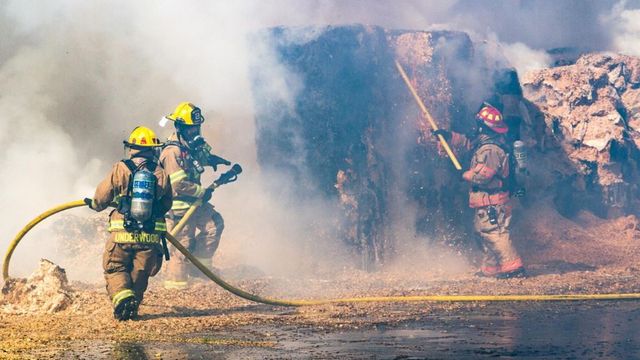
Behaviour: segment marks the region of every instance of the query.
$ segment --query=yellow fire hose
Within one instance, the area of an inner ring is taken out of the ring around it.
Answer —
[[[189,218],[190,218],[197,208],[201,206],[204,200],[200,197],[192,204],[179,222],[170,230],[172,235],[175,236],[182,230]],[[217,180],[212,183],[207,189],[213,191],[218,187],[228,182],[231,177],[236,176],[242,173],[242,168],[237,164],[235,164],[230,171],[224,174]]]
[[[409,79],[406,73],[400,63],[396,60],[395,62],[397,69],[401,75],[404,81],[424,115],[429,122],[433,130],[433,131],[437,131],[439,128],[414,88]],[[457,158],[450,147],[446,140],[441,134],[437,134],[437,138],[438,138],[442,146],[451,160],[454,166],[458,170],[463,170]]]
[[[23,228],[15,237],[10,244],[4,258],[3,265],[3,279],[6,281],[9,277],[9,265],[11,257],[18,244],[25,235],[28,232],[39,223],[49,217],[59,212],[77,207],[86,206],[83,200],[79,200],[60,205],[50,209],[36,217]]]
[[[171,230],[171,234],[174,236],[178,234],[182,230],[185,225],[187,221],[193,214],[197,208],[201,206],[203,202],[202,198],[198,198],[189,208],[178,223]],[[214,190],[219,186],[215,182],[208,188]]]
[[[252,294],[233,286],[214,274],[175,239],[171,234],[167,233],[167,239],[201,271],[209,278],[224,289],[242,298],[259,303],[281,306],[304,306],[337,303],[391,302],[464,302],[529,301],[573,301],[596,300],[640,300],[640,293],[612,294],[580,294],[558,295],[439,295],[405,296],[365,297],[311,300],[282,300],[266,298]],[[40,222],[56,213],[85,205],[82,199],[57,206],[41,214],[31,221],[18,233],[9,246],[4,258],[3,267],[3,277],[5,281],[9,278],[9,266],[12,254],[23,237]]]

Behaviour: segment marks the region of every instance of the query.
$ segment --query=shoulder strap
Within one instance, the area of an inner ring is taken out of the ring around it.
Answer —
[[[478,146],[478,148],[484,145],[495,145],[502,148],[502,144],[501,144],[494,138],[488,138],[482,141],[479,141],[477,148]]]
[[[143,161],[140,165],[136,166],[134,162],[130,159],[123,159],[122,161],[128,168],[131,172],[132,174],[140,168],[141,166],[146,165],[147,168],[152,172],[154,172],[159,164],[153,161],[147,160]]]
[[[505,155],[509,156],[510,154],[510,149],[507,144],[499,142],[492,138],[491,138],[484,141],[478,143],[474,149],[474,152],[480,149],[482,146],[487,145],[494,145],[498,147],[502,150],[504,151]]]
[[[134,162],[130,159],[123,159],[122,161],[127,167],[131,172],[133,174],[137,169],[137,167]]]
[[[130,201],[132,195],[133,185],[133,178],[135,171],[136,173],[137,168],[134,162],[130,159],[124,159],[120,161],[125,164],[130,171],[125,197],[118,205],[118,211],[124,215],[128,216],[129,206],[130,208],[130,203],[125,205],[121,202],[123,201],[126,203]]]

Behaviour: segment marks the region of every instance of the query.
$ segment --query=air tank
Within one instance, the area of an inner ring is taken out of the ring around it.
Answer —
[[[526,147],[523,141],[518,140],[514,142],[513,147],[513,152],[516,162],[516,164],[519,170],[522,170],[527,169],[528,163]]]
[[[132,218],[140,222],[144,222],[151,219],[153,211],[154,192],[156,184],[156,178],[153,173],[146,169],[141,169],[136,171],[133,177],[132,193],[130,214]]]

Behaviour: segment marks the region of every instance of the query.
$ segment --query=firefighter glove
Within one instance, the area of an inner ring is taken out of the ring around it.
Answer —
[[[84,202],[89,208],[93,209],[92,204],[93,200],[90,198],[84,198]]]
[[[202,197],[202,199],[203,203],[207,203],[211,199],[213,191],[213,189],[209,188],[207,188],[204,193]]]
[[[433,130],[431,131],[433,135],[434,136],[436,137],[441,134],[446,141],[451,141],[452,135],[450,131],[449,130],[439,129],[437,130]]]

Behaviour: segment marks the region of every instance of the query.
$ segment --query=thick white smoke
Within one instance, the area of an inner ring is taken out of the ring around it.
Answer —
[[[614,32],[612,39],[612,46],[611,50],[629,55],[640,56],[640,42],[637,41],[640,39],[640,9],[628,9],[628,1],[621,1],[614,6],[609,14],[603,14],[602,21],[610,25]]]
[[[158,130],[157,121],[181,101],[188,100],[201,106],[207,119],[204,131],[217,153],[242,164],[246,171],[239,182],[219,190],[214,202],[228,223],[219,254],[231,263],[253,263],[267,270],[287,270],[286,263],[314,241],[306,234],[309,227],[329,227],[324,215],[332,205],[322,200],[301,209],[293,207],[288,199],[273,199],[264,192],[264,183],[284,180],[262,174],[256,162],[255,135],[249,68],[252,63],[271,70],[273,92],[292,101],[304,84],[283,80],[295,78],[268,53],[269,44],[251,42],[251,34],[262,28],[279,25],[314,25],[360,23],[405,29],[446,28],[471,32],[475,38],[502,41],[506,56],[522,71],[546,65],[547,60],[540,51],[551,47],[576,46],[602,50],[624,50],[638,55],[637,4],[622,2],[611,13],[614,1],[498,1],[493,3],[470,1],[233,1],[101,1],[61,0],[57,1],[7,0],[0,2],[0,159],[0,216],[5,224],[0,231],[0,247],[3,251],[18,229],[34,216],[52,205],[92,195],[95,185],[122,155],[121,142],[135,125],[146,125]],[[39,257],[46,257],[54,245],[43,231],[26,238],[18,251],[13,270],[29,271]],[[305,262],[302,256],[295,263]]]

